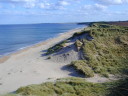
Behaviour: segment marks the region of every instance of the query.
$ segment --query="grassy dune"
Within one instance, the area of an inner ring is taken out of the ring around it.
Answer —
[[[90,68],[94,73],[98,73],[104,76],[108,77],[108,74],[128,74],[128,27],[124,27],[112,25],[106,24],[95,23],[91,24],[88,31],[84,31],[84,33],[88,32],[90,36],[92,36],[94,39],[90,41],[84,38],[80,40],[78,40],[84,44],[81,46],[81,50],[83,54],[84,58],[83,60],[78,61],[74,61],[70,64],[73,66],[77,69],[78,69],[84,73],[87,77],[89,76],[87,71],[84,71],[85,68],[85,70],[87,69],[86,66],[88,66],[88,70],[90,71]],[[92,77],[92,71],[90,74],[90,77]],[[77,45],[79,45],[79,42],[78,44],[76,40]],[[84,61],[84,64],[80,64],[83,63]]]
[[[15,94],[11,94],[3,95],[4,96],[127,96],[128,94],[128,78],[121,80],[113,82],[103,83],[90,83],[85,81],[84,79],[80,78],[65,78],[61,79],[58,79],[55,83],[51,82],[44,83],[39,85],[32,85],[25,87],[19,88],[16,92]]]

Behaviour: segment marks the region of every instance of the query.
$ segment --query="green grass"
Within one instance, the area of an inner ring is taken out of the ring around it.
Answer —
[[[103,76],[108,77],[108,74],[128,74],[128,39],[128,27],[122,27],[113,25],[97,23],[95,23],[91,25],[89,33],[94,39],[91,41],[87,41],[89,40],[83,39],[83,40],[78,42],[77,45],[79,46],[79,42],[85,43],[80,47],[81,47],[84,58],[84,61],[86,61],[86,63],[81,66],[81,63],[78,63],[76,60],[75,62],[77,62],[77,67],[75,63],[74,64],[73,66],[77,69],[83,71],[84,74],[84,67],[86,71],[87,69],[85,68],[87,64],[94,73],[98,73],[102,75]]]
[[[92,70],[88,65],[87,63],[86,65],[86,61],[82,60],[78,60],[80,61],[72,61],[70,65],[71,66],[75,67],[75,69],[84,74],[85,74],[86,77],[93,77],[94,76],[94,72]]]
[[[128,94],[128,78],[125,79],[112,82],[102,83],[90,83],[85,81],[84,79],[80,78],[63,78],[65,79],[60,79],[54,83],[53,82],[49,82],[37,85],[31,85],[26,87],[22,87],[17,90],[15,94],[11,94],[3,95],[4,96],[127,96]]]

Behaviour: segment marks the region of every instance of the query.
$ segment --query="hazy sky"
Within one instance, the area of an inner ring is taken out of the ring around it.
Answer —
[[[79,22],[98,21],[108,21],[115,20],[113,21],[124,20],[128,20],[128,0],[0,0],[0,24],[10,24],[37,23],[48,23],[52,22],[56,23],[67,22]]]

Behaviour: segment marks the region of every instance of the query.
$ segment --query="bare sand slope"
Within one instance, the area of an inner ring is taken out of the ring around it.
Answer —
[[[5,93],[14,91],[18,88],[22,86],[25,86],[31,84],[36,84],[41,83],[49,80],[48,79],[48,78],[52,78],[54,79],[63,77],[67,77],[69,73],[68,71],[61,70],[61,69],[65,64],[66,63],[61,63],[53,62],[49,60],[45,59],[48,57],[46,56],[42,56],[46,49],[55,44],[61,41],[66,39],[71,36],[72,36],[73,33],[76,32],[80,31],[82,29],[74,29],[76,30],[72,30],[69,32],[62,34],[56,38],[51,39],[41,43],[34,46],[21,51],[4,58],[1,58],[0,71],[0,93]]]

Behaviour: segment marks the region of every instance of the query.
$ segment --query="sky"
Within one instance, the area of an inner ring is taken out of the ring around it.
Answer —
[[[128,0],[0,0],[0,24],[24,24],[43,23],[59,23],[78,22],[83,22],[102,21],[121,21],[128,20]]]

